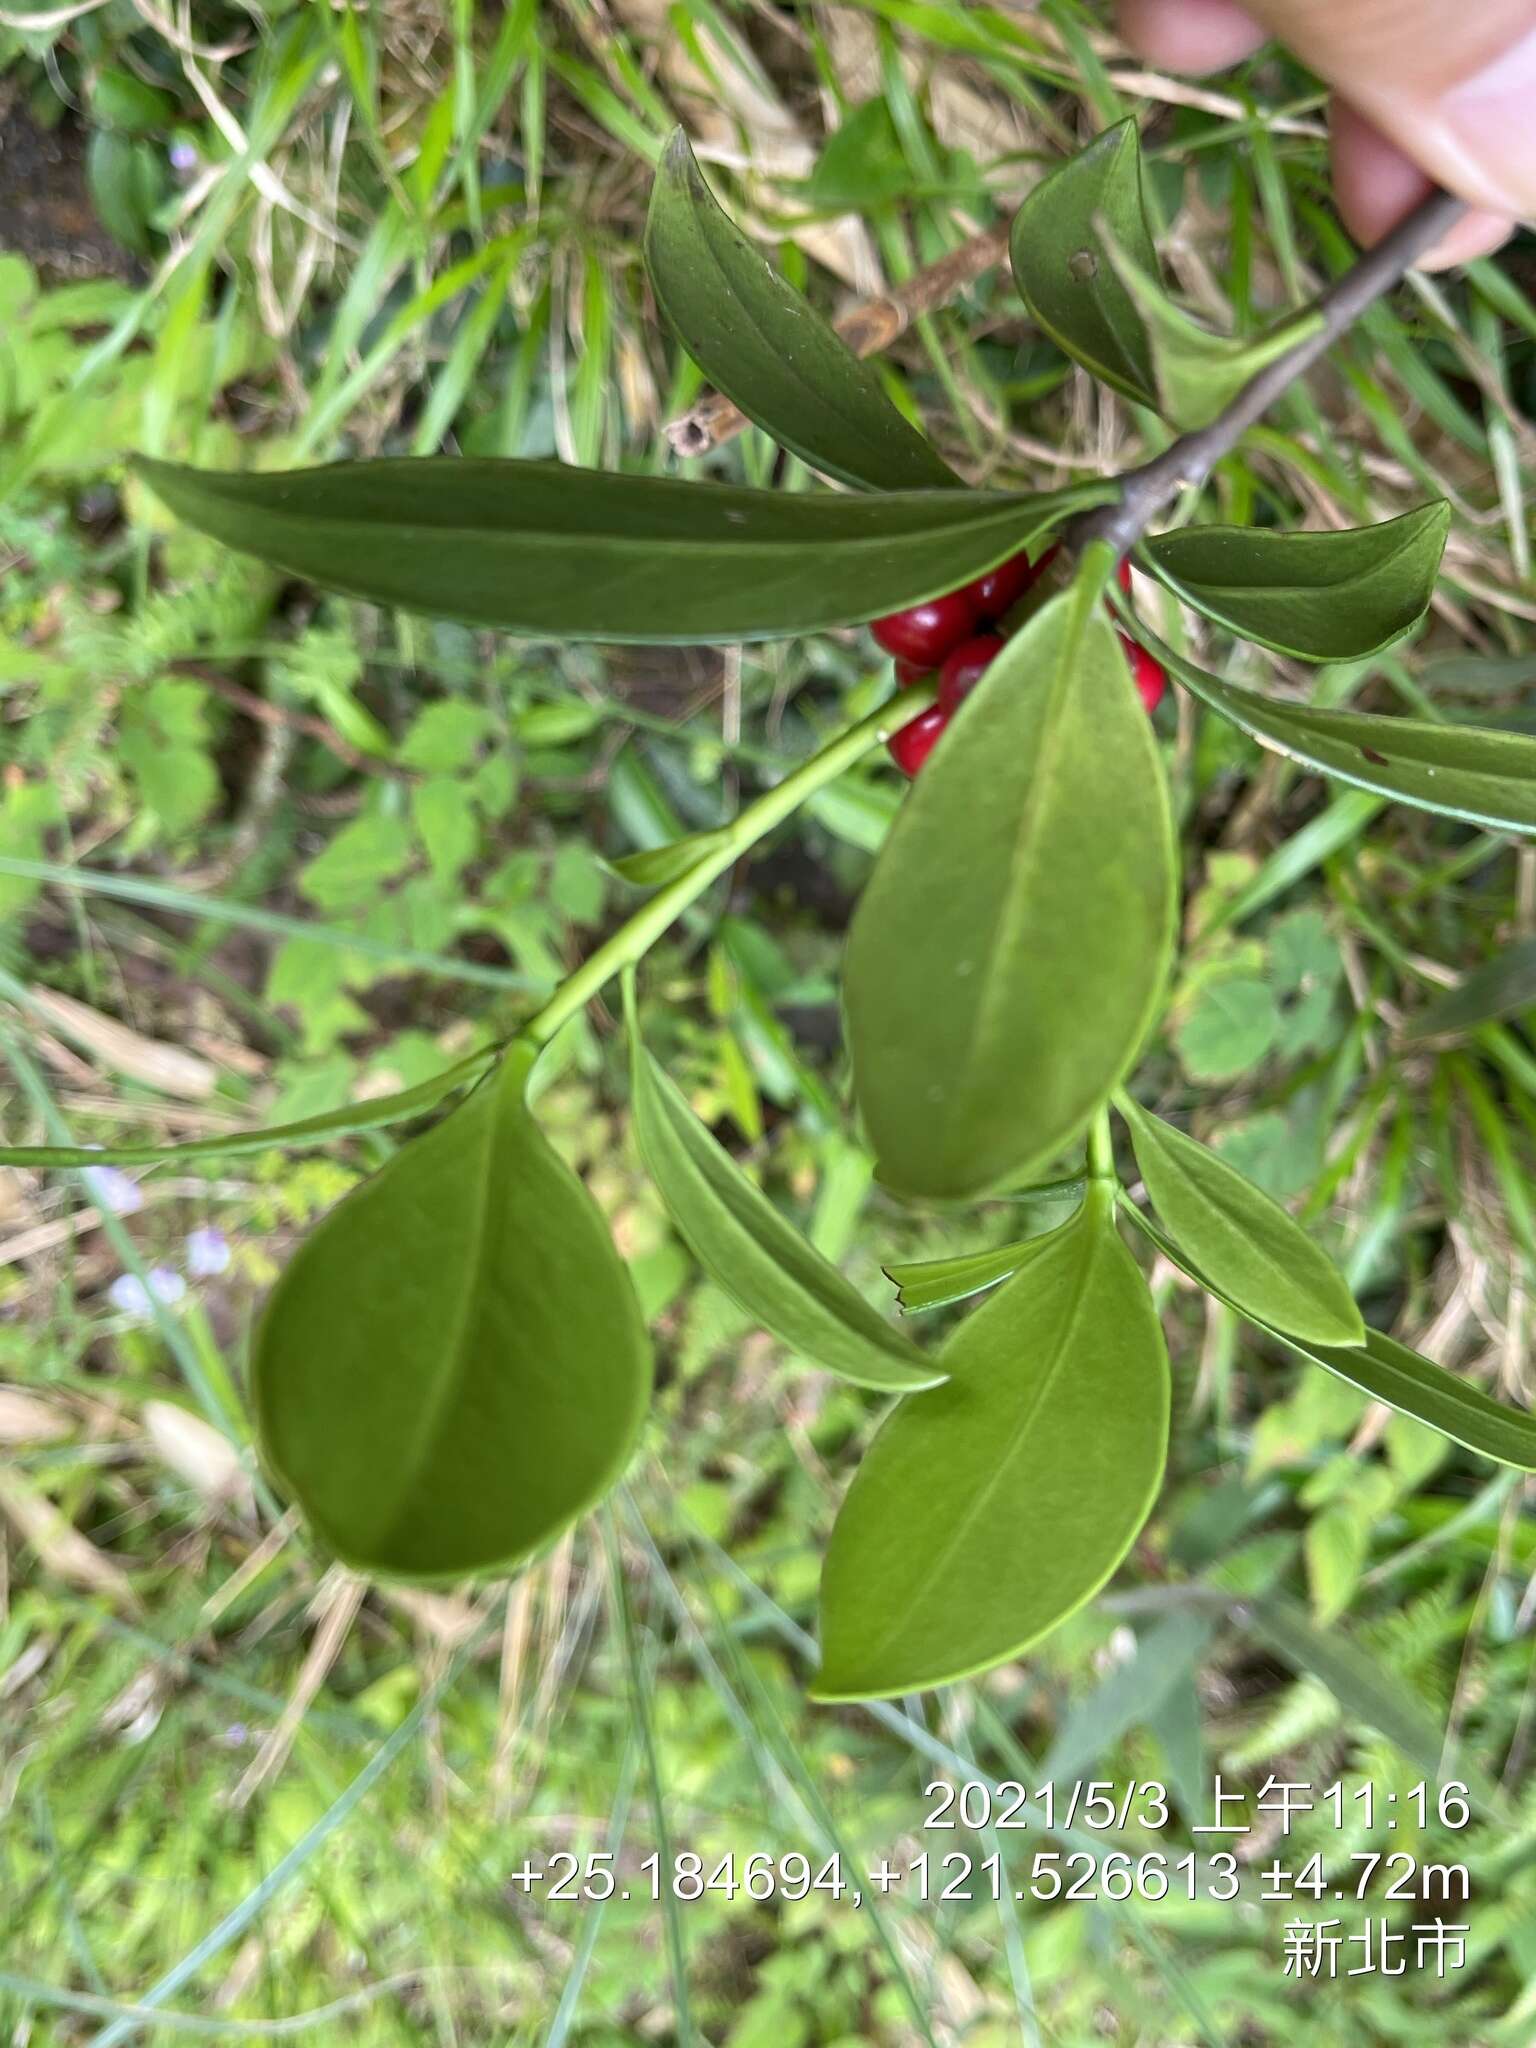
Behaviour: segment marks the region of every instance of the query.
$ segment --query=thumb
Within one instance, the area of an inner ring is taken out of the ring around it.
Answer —
[[[1244,11],[1281,39],[1334,87],[1338,94],[1434,179],[1478,208],[1515,217],[1536,217],[1536,0],[1243,0]]]

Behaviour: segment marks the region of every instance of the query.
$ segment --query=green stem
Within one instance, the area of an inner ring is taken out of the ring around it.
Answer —
[[[887,736],[894,725],[919,712],[934,700],[932,687],[902,691],[899,708],[889,700],[881,709],[845,732],[740,813],[714,849],[694,867],[658,892],[559,987],[550,999],[523,1028],[519,1036],[542,1046],[615,975],[638,962],[687,908],[739,858],[821,789],[834,781]]]
[[[1114,1150],[1109,1111],[1106,1105],[1097,1113],[1089,1129],[1087,1145],[1087,1161],[1090,1181],[1107,1185],[1112,1190],[1117,1189],[1119,1184],[1114,1159]]]

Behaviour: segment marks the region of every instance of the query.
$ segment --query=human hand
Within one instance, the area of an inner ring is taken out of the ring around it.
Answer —
[[[1438,183],[1473,207],[1427,261],[1430,268],[1459,264],[1499,246],[1519,219],[1536,216],[1536,0],[1275,0],[1120,0],[1121,32],[1147,61],[1174,71],[1208,72],[1241,62],[1272,36],[1282,40],[1333,87],[1332,120],[1334,179],[1339,210],[1354,235],[1367,245],[1384,235]]]

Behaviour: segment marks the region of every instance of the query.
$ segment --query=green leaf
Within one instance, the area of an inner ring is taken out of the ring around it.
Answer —
[[[1200,670],[1140,626],[1139,636],[1192,694],[1262,744],[1310,769],[1425,810],[1504,830],[1536,833],[1536,740],[1523,734],[1314,707],[1262,696]]]
[[[1143,1525],[1162,1478],[1169,1416],[1169,1370],[1160,1329],[1143,1277],[1116,1232],[1108,1204],[1095,1192],[1073,1220],[1039,1243],[1015,1277],[968,1318],[942,1355],[950,1383],[902,1402],[879,1432],[849,1488],[833,1530],[822,1582],[822,1668],[812,1693],[825,1700],[889,1696],[968,1677],[1020,1653],[1086,1601],[1108,1579]]]
[[[1174,937],[1176,858],[1162,758],[1091,578],[1049,602],[1012,640],[960,711],[907,798],[852,923],[844,981],[856,1092],[886,1182],[904,1192],[936,1197],[965,1197],[1022,1176],[1067,1145],[1129,1068],[1161,999]]]
[[[671,1219],[709,1276],[768,1331],[799,1353],[858,1385],[899,1392],[936,1385],[945,1376],[874,1309],[826,1259],[784,1220],[712,1136],[641,1042],[631,1005],[632,1095],[638,1148]]]
[[[1194,321],[1168,296],[1157,275],[1120,246],[1108,221],[1099,221],[1100,243],[1144,325],[1159,412],[1181,431],[1197,430],[1213,422],[1260,371],[1321,329],[1324,317],[1318,311],[1289,318],[1261,336],[1239,339],[1214,335]]]
[[[688,643],[763,639],[857,623],[956,588],[1057,526],[1067,514],[1109,494],[1098,484],[1042,495],[941,490],[880,494],[786,493],[574,468],[550,461],[387,459],[263,474],[203,471],[138,459],[139,472],[174,513],[215,538],[323,586],[371,601],[530,635],[617,642]]]
[[[594,1502],[623,1468],[643,1416],[650,1383],[650,1351],[634,1294],[598,1209],[540,1132],[524,1100],[532,1052],[519,1047],[459,1109],[350,1194],[299,1248],[273,1293],[256,1342],[252,1392],[263,1453],[329,1547],[358,1568],[401,1576],[433,1577],[503,1567],[541,1547]]]
[[[1084,1182],[1033,1199],[1026,1207],[1026,1222],[1035,1226],[1026,1237],[992,1249],[943,1259],[885,1267],[887,1276],[897,1288],[899,1305],[905,1314],[919,1313],[967,1299],[1009,1278],[1028,1257],[1037,1238],[1059,1228],[1081,1205]]]
[[[53,1169],[109,1165],[170,1164],[198,1158],[233,1156],[281,1148],[296,1148],[354,1132],[387,1127],[427,1112],[449,1094],[479,1074],[494,1054],[485,1048],[428,1079],[400,1092],[342,1105],[333,1110],[264,1129],[227,1132],[168,1146],[141,1145],[0,1147],[0,1165]]]
[[[1273,1339],[1364,1393],[1425,1424],[1466,1447],[1496,1461],[1525,1470],[1536,1470],[1536,1413],[1511,1408],[1382,1332],[1367,1327],[1362,1346],[1328,1346],[1293,1337],[1250,1316],[1249,1320]],[[1124,1211],[1161,1252],[1207,1291],[1240,1314],[1244,1314],[1150,1217],[1127,1203]]]
[[[1179,1244],[1240,1312],[1272,1327],[1326,1344],[1357,1345],[1365,1340],[1364,1322],[1341,1274],[1282,1207],[1209,1149],[1148,1113],[1122,1092],[1115,1104],[1130,1129],[1136,1160],[1155,1210]]]
[[[1367,1329],[1363,1347],[1338,1347],[1300,1341],[1282,1331],[1271,1332],[1289,1347],[1369,1395],[1426,1424],[1463,1446],[1498,1462],[1527,1471],[1536,1470],[1536,1413],[1512,1408],[1490,1397],[1483,1389],[1436,1364],[1380,1331]]]
[[[1259,528],[1195,527],[1153,538],[1144,544],[1144,558],[1161,581],[1183,601],[1244,639],[1311,661],[1349,660],[1373,654],[1400,638],[1424,615],[1432,597],[1449,528],[1450,508],[1443,500],[1375,526],[1330,533],[1285,533]]]
[[[1211,983],[1200,992],[1197,1000],[1174,1034],[1181,1063],[1192,1079],[1215,1082],[1232,1078],[1254,1067],[1275,1044],[1283,1021],[1273,993],[1267,984],[1250,976],[1235,976]]]
[[[1075,360],[1122,394],[1151,407],[1157,404],[1157,388],[1147,331],[1136,305],[1118,276],[1100,232],[1107,225],[1119,249],[1148,274],[1156,274],[1157,261],[1143,202],[1140,144],[1134,122],[1128,119],[1103,133],[1086,149],[1035,187],[1016,214],[1011,235],[1012,269],[1023,300],[1041,327]]]
[[[730,835],[724,829],[716,829],[697,833],[661,846],[645,849],[614,859],[607,863],[620,878],[634,886],[649,889],[661,887],[681,878],[725,845]]]
[[[1415,1042],[1472,1031],[1483,1024],[1503,1020],[1536,1006],[1536,940],[1524,940],[1513,945],[1470,972],[1409,1021],[1403,1032],[1404,1041]]]
[[[806,300],[780,277],[714,201],[682,129],[674,132],[653,185],[645,237],[646,263],[661,314],[689,354],[715,386],[770,436],[818,470],[859,489],[959,488],[960,480],[890,402],[875,368],[857,358]]]

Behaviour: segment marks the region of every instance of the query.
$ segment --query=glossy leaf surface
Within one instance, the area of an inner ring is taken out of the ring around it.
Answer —
[[[276,1286],[259,1333],[253,1367],[253,1401],[264,1455],[330,1548],[361,1570],[431,1578],[503,1566],[539,1549],[595,1501],[621,1471],[641,1422],[650,1386],[650,1352],[635,1296],[600,1212],[539,1131],[524,1098],[531,1055],[520,1048],[457,1110],[342,1201],[301,1246]]]
[[[639,1150],[671,1219],[709,1276],[777,1338],[810,1360],[860,1385],[898,1393],[933,1386],[944,1372],[891,1326],[823,1256],[774,1209],[714,1138],[642,1043],[631,1019],[633,1109]]]
[[[1186,689],[1259,742],[1317,772],[1429,811],[1516,832],[1536,832],[1536,739],[1519,733],[1313,707],[1260,695],[1200,670],[1139,626],[1142,637]]]
[[[377,603],[532,635],[601,641],[679,643],[762,639],[860,622],[956,587],[1029,544],[1075,509],[1106,495],[1099,485],[1045,496],[942,490],[860,496],[827,492],[791,494],[571,467],[557,462],[391,458],[272,473],[213,472],[141,460],[138,469],[171,511],[216,539],[326,587]]]
[[[1013,638],[961,709],[905,801],[851,926],[844,985],[857,1097],[886,1182],[903,1192],[935,1197],[966,1197],[1020,1177],[1068,1144],[1129,1067],[1161,999],[1173,940],[1177,864],[1161,757],[1112,628],[1089,585],[1055,597]]]
[[[1140,146],[1134,122],[1127,120],[1101,134],[1089,147],[1033,188],[1016,215],[1011,234],[1011,263],[1020,294],[1039,324],[1071,357],[1121,393],[1149,406],[1157,403],[1157,389],[1147,332],[1137,306],[1116,272],[1100,228],[1107,226],[1116,245],[1143,271],[1153,276],[1158,265],[1143,202]]]
[[[902,1402],[882,1427],[856,1473],[833,1529],[822,1585],[822,1668],[813,1691],[822,1700],[887,1696],[951,1682],[1015,1656],[1086,1601],[1108,1578],[1141,1528],[1161,1482],[1170,1409],[1168,1361],[1150,1295],[1101,1195],[1094,1194],[1074,1220],[1039,1243],[1014,1278],[967,1319],[943,1354],[949,1384]]]
[[[1281,532],[1259,528],[1195,527],[1157,537],[1145,543],[1145,558],[1160,579],[1182,600],[1241,637],[1313,662],[1367,657],[1397,640],[1422,617],[1432,598],[1449,528],[1449,506],[1441,501],[1372,527],[1329,533]]]
[[[1365,1326],[1341,1273],[1280,1205],[1208,1148],[1140,1108],[1128,1095],[1119,1095],[1115,1101],[1130,1130],[1137,1163],[1158,1216],[1191,1259],[1242,1313],[1284,1331],[1325,1344],[1352,1345],[1364,1341]]]
[[[876,368],[855,356],[803,296],[786,283],[718,206],[703,178],[686,136],[678,129],[668,146],[652,190],[645,240],[646,261],[659,309],[683,347],[714,385],[770,436],[822,472],[861,489],[888,491],[959,487],[959,479],[887,398]]]

